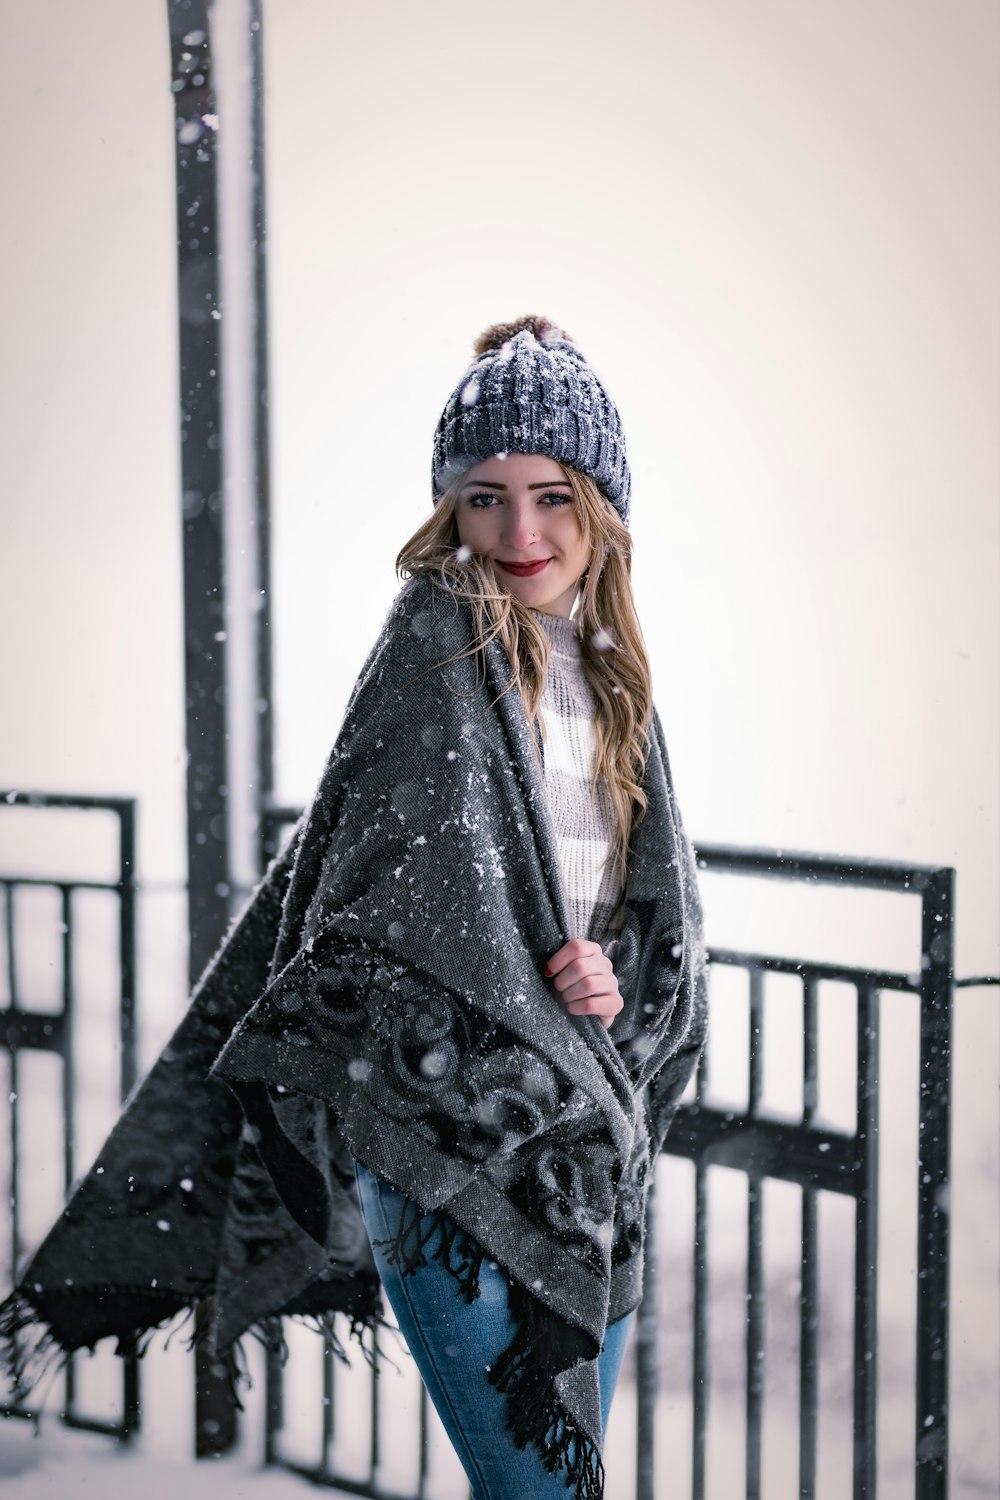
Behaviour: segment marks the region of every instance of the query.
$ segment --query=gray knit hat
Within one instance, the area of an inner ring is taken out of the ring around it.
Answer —
[[[546,455],[591,476],[627,525],[629,515],[630,477],[620,416],[596,374],[567,335],[544,318],[529,316],[512,323],[493,325],[474,344],[476,356],[443,410],[434,437],[432,473],[434,504],[460,473],[497,453],[513,452]]]

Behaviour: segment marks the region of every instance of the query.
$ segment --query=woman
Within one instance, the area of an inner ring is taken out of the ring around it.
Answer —
[[[200,1330],[224,1354],[247,1328],[274,1337],[278,1315],[301,1314],[328,1327],[332,1312],[346,1312],[359,1336],[379,1322],[384,1288],[479,1499],[603,1494],[602,1437],[632,1311],[640,1300],[647,1177],[704,1040],[705,969],[694,861],[678,813],[630,587],[629,474],[618,414],[592,369],[566,335],[537,317],[488,330],[443,412],[433,446],[434,511],[398,555],[405,583],[358,681],[313,803],[202,977],[187,1015],[3,1309],[13,1368],[25,1386],[32,1356],[51,1343],[66,1351],[115,1333],[124,1350],[186,1305],[201,1308]]]

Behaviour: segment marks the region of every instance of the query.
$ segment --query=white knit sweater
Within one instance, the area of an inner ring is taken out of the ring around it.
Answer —
[[[533,610],[533,614],[549,637],[550,647],[547,677],[540,708],[546,734],[542,751],[545,790],[554,831],[572,929],[570,935],[601,942],[621,897],[621,884],[614,871],[613,846],[616,824],[614,810],[603,780],[599,785],[596,803],[591,789],[595,753],[593,723],[597,709],[595,696],[584,672],[582,646],[573,620]]]

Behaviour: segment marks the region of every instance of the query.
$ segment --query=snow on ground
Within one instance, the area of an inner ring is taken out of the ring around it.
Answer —
[[[5,1500],[63,1500],[67,1497],[101,1496],[103,1500],[176,1500],[218,1500],[221,1494],[228,1500],[304,1500],[303,1480],[275,1469],[262,1470],[260,1462],[248,1454],[197,1463],[184,1453],[150,1455],[141,1442],[135,1449],[122,1447],[97,1434],[67,1430],[54,1421],[46,1424],[37,1438],[28,1422],[9,1420],[0,1429],[0,1488]]]

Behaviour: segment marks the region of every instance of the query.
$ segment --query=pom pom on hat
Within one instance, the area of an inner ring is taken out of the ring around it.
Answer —
[[[474,353],[478,356],[498,350],[521,332],[529,331],[539,343],[547,343],[557,339],[572,343],[571,337],[559,329],[548,319],[535,315],[527,315],[515,321],[491,325],[479,335],[474,344]]]
[[[530,314],[514,321],[492,325],[479,335],[474,346],[475,357],[445,406],[435,432],[431,479],[435,503],[462,472],[499,452],[541,453],[591,476],[627,525],[629,513],[630,479],[620,415],[594,371],[567,334],[545,317]]]

